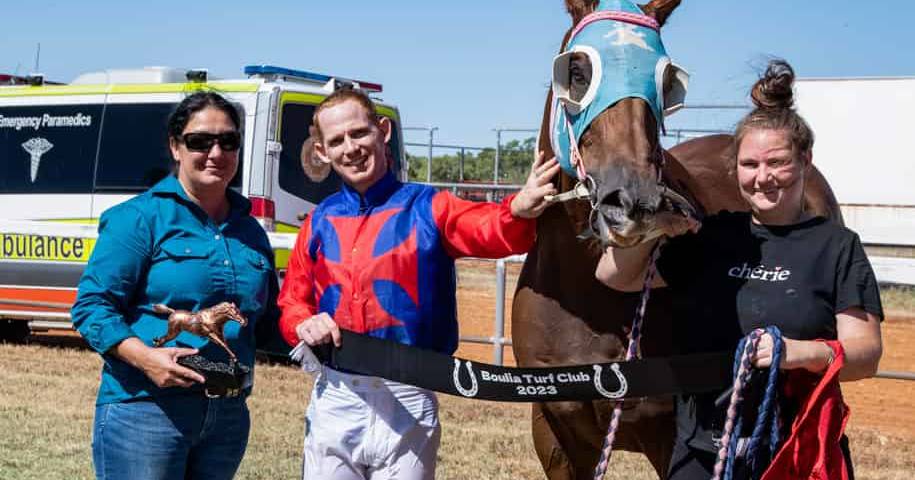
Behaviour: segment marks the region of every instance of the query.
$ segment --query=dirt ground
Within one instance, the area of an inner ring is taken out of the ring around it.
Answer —
[[[873,379],[858,382],[846,383],[842,386],[846,402],[851,408],[850,427],[872,429],[884,435],[909,439],[915,442],[915,381]],[[462,336],[490,336],[494,334],[496,271],[494,262],[471,260],[463,260],[458,263],[458,314]],[[915,372],[915,312],[889,312],[883,326],[884,351],[880,366],[881,371]],[[505,337],[511,337],[511,298],[515,288],[517,275],[520,270],[520,264],[509,264],[507,268],[505,311]],[[456,355],[487,363],[494,363],[494,346],[462,343]],[[503,352],[505,364],[514,365],[511,347],[506,345]]]

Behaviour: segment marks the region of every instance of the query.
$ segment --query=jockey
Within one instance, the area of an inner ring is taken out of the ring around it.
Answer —
[[[456,282],[454,259],[466,256],[496,258],[527,252],[535,240],[535,219],[547,206],[544,196],[556,193],[551,178],[560,170],[557,161],[538,155],[523,189],[500,204],[471,202],[427,186],[399,182],[392,173],[385,150],[392,131],[388,119],[376,117],[373,102],[359,90],[342,89],[327,97],[315,110],[314,121],[318,137],[313,147],[318,157],[331,165],[344,182],[341,191],[325,199],[304,221],[293,250],[279,299],[282,335],[292,346],[303,340],[309,347],[332,342],[340,347],[340,328],[451,355],[457,349]],[[374,377],[361,376],[325,367],[316,381],[306,415],[303,478],[340,479],[433,479],[440,438],[436,396],[430,391]]]

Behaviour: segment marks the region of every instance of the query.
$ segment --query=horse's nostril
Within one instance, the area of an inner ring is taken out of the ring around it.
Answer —
[[[622,189],[618,189],[609,193],[603,197],[600,203],[603,206],[626,209],[626,197],[624,192]]]

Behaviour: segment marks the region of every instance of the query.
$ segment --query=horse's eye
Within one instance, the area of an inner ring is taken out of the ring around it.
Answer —
[[[576,84],[587,85],[590,81],[590,72],[584,71],[587,69],[574,65],[570,70],[570,75],[572,83]]]

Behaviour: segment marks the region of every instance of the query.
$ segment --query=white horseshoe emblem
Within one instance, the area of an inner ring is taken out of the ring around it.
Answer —
[[[453,381],[456,388],[460,394],[466,397],[474,397],[478,392],[478,385],[477,380],[472,369],[472,365],[470,361],[466,361],[466,368],[471,380],[471,387],[467,389],[463,387],[459,378],[460,364],[461,363],[459,359],[454,359]]]
[[[616,391],[607,391],[602,384],[601,380],[602,366],[597,364],[593,365],[595,371],[594,378],[594,384],[597,391],[602,395],[608,398],[617,399],[625,396],[628,390],[628,385],[625,377],[620,371],[620,367],[618,363],[612,363],[610,368],[616,376],[620,385]]]

